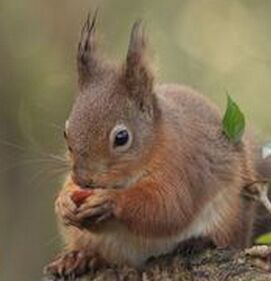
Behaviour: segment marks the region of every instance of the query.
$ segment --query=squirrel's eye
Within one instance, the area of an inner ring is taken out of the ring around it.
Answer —
[[[129,140],[129,135],[128,131],[124,129],[124,130],[119,131],[116,135],[114,141],[114,147],[119,146],[125,145]]]
[[[111,144],[114,150],[122,152],[122,151],[126,151],[130,146],[132,142],[132,135],[128,128],[124,125],[116,125],[111,132],[110,138]]]

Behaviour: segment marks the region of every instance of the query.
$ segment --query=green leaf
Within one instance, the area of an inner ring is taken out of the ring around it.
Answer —
[[[223,130],[226,135],[233,143],[237,143],[240,142],[245,130],[245,118],[239,107],[232,99],[228,94],[227,104],[227,108],[223,119]]]
[[[268,234],[261,235],[261,236],[257,238],[255,242],[258,244],[264,244],[271,245],[271,233],[266,233]]]

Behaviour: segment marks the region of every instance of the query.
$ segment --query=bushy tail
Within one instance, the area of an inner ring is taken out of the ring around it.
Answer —
[[[269,212],[267,210],[260,202],[257,202],[257,207],[256,217],[254,221],[254,225],[253,234],[254,240],[263,234],[271,232],[271,216]],[[270,186],[271,180],[271,155],[267,156],[262,153],[258,153],[259,156],[256,162],[257,182],[264,184],[269,184],[270,187],[268,191],[268,197],[271,201],[271,184]]]

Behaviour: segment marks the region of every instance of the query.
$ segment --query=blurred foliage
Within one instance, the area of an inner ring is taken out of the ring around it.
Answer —
[[[48,155],[54,153],[63,154],[63,125],[71,106],[76,87],[75,54],[79,31],[89,9],[98,6],[100,11],[98,27],[101,40],[101,48],[111,57],[122,60],[125,55],[130,28],[134,20],[140,17],[146,22],[158,75],[158,81],[163,81],[183,83],[198,89],[224,108],[224,94],[227,90],[242,108],[249,122],[263,139],[271,135],[270,109],[271,97],[271,38],[269,34],[271,22],[271,1],[241,0],[232,1],[222,0],[181,0],[158,1],[152,0],[76,1],[28,0],[24,1],[2,0],[0,4],[0,91],[1,95],[0,110],[0,214],[1,236],[0,245],[1,259],[0,280],[7,281],[13,280],[28,281],[40,280],[42,266],[57,252],[60,242],[57,232],[53,210],[53,200],[62,179],[55,175],[60,170],[55,161],[49,160]]]
[[[271,156],[271,142],[269,139],[269,142],[264,144],[262,147],[262,158],[265,159],[270,156]]]
[[[271,245],[271,233],[266,233],[268,234],[261,235],[261,236],[257,238],[256,243],[259,244],[267,245]]]

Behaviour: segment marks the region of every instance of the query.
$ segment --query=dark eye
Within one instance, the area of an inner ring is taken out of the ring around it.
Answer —
[[[116,125],[112,130],[110,136],[111,147],[116,151],[122,152],[127,150],[130,146],[132,142],[132,135],[129,129],[124,125]]]
[[[115,135],[114,146],[114,147],[118,146],[122,146],[126,144],[129,140],[129,135],[128,131],[124,129],[125,130],[121,130]]]

